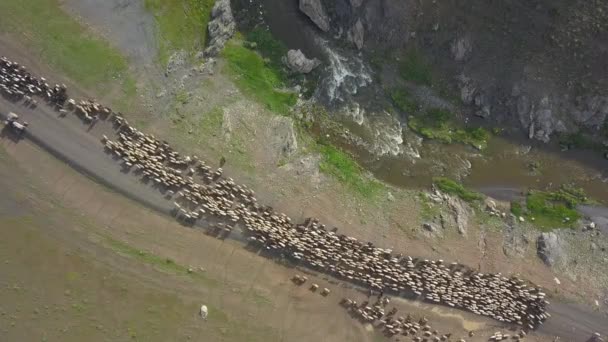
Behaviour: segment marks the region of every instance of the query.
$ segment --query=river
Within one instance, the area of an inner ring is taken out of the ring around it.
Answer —
[[[382,85],[377,84],[370,68],[359,53],[334,40],[332,36],[323,36],[298,9],[298,0],[233,0],[236,12],[255,13],[256,18],[269,28],[274,35],[292,49],[301,49],[308,57],[317,57],[323,61],[316,97],[332,109],[333,118],[345,126],[356,142],[347,146],[342,139],[335,142],[355,155],[360,163],[380,179],[397,186],[412,188],[428,188],[434,176],[446,176],[461,180],[467,186],[502,200],[509,200],[519,197],[527,189],[555,188],[566,183],[572,183],[584,189],[590,197],[608,204],[608,177],[604,171],[608,169],[608,161],[596,152],[576,150],[560,151],[558,147],[532,142],[521,135],[493,136],[486,150],[479,151],[471,147],[458,144],[447,145],[431,141],[424,141],[408,129],[405,118],[379,109],[386,96],[380,96]],[[608,217],[608,211],[603,211],[602,216]]]

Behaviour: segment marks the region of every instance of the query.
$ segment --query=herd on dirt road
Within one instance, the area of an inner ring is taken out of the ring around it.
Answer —
[[[50,86],[44,78],[38,78],[30,74],[25,67],[2,57],[0,61],[0,89],[5,99],[32,107],[36,105],[34,97],[38,97],[54,108],[61,116],[72,113],[88,124],[99,119],[111,122],[114,129],[111,137],[103,136],[102,142],[105,149],[128,171],[153,184],[166,198],[174,201],[174,217],[185,225],[195,225],[199,222],[217,236],[225,238],[237,228],[247,239],[250,246],[287,259],[295,264],[308,267],[378,292],[409,297],[418,297],[424,300],[466,310],[504,322],[520,325],[524,330],[535,329],[550,316],[547,311],[548,301],[542,289],[515,276],[507,277],[500,274],[484,274],[457,263],[447,263],[442,260],[424,260],[394,252],[337,232],[337,228],[330,229],[313,217],[299,223],[293,221],[286,215],[257,202],[254,191],[246,186],[237,184],[233,179],[222,177],[222,168],[214,169],[196,156],[185,156],[174,150],[168,143],[132,127],[121,113],[117,113],[93,100],[76,101],[68,98],[66,85]],[[379,315],[369,316],[374,321],[384,319]]]

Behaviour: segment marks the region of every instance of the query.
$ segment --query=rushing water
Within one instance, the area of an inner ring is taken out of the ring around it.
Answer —
[[[298,9],[298,0],[233,0],[238,10],[254,14],[267,25],[275,36],[283,41],[291,49],[301,49],[308,57],[316,57],[322,60],[321,75],[316,94],[317,99],[330,106],[335,120],[340,121],[354,138],[351,146],[344,146],[355,154],[361,163],[379,178],[395,185],[409,187],[427,187],[431,182],[433,176],[443,175],[462,180],[467,185],[500,199],[508,200],[520,196],[526,188],[549,188],[573,182],[585,189],[590,196],[608,203],[608,188],[607,177],[603,171],[608,169],[608,162],[596,154],[579,151],[561,152],[545,145],[530,145],[530,141],[521,139],[493,137],[486,151],[478,151],[468,146],[455,144],[449,145],[424,141],[410,131],[402,118],[385,112],[372,104],[379,99],[378,85],[374,83],[372,72],[358,53],[352,49],[344,48],[329,37],[321,37],[318,31]]]

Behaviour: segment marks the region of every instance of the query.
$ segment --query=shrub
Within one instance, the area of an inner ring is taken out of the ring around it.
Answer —
[[[452,195],[455,195],[468,202],[480,200],[484,197],[481,194],[467,189],[461,184],[451,179],[443,177],[437,177],[432,180],[439,190]]]

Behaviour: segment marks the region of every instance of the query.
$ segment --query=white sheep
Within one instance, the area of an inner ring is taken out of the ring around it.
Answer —
[[[206,305],[202,305],[199,312],[201,317],[205,320],[207,320],[208,314],[208,309]]]

